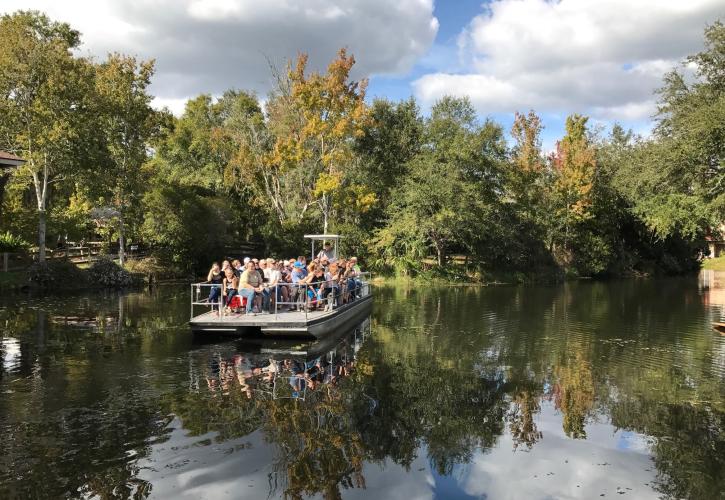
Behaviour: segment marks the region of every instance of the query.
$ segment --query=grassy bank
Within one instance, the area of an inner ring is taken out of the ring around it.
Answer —
[[[719,257],[717,258],[707,259],[703,261],[702,265],[702,269],[720,271],[725,271],[725,257]]]

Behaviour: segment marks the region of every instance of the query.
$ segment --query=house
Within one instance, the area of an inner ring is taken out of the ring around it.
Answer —
[[[11,169],[21,165],[26,161],[19,157],[1,150],[0,151],[0,171],[3,171],[3,175],[7,171]]]
[[[25,160],[19,157],[1,150],[0,151],[0,205],[1,207],[4,193],[4,188],[10,177],[10,174],[13,169],[25,163]]]
[[[709,258],[715,258],[720,257],[725,249],[725,223],[721,223],[715,231],[709,230],[707,235],[705,237],[709,252],[707,256]]]

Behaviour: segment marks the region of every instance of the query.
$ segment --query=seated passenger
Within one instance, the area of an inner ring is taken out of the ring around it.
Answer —
[[[262,296],[263,290],[261,278],[255,267],[254,263],[250,261],[247,265],[245,271],[243,272],[239,281],[239,294],[243,297],[247,299],[246,310],[246,314],[255,314],[254,312],[255,302],[257,302],[257,312]]]
[[[326,303],[326,310],[331,310],[336,307],[341,303],[340,290],[341,292],[339,270],[336,263],[331,263],[325,275],[324,292],[323,292]]]
[[[358,264],[358,258],[353,256],[353,257],[349,258],[353,265],[352,268],[355,275],[354,278],[355,279],[356,291],[358,297],[360,296],[362,287],[362,273],[361,268]]]
[[[234,259],[231,264],[232,267],[238,279],[240,277],[242,272],[243,272],[243,268],[241,263],[238,259]]]
[[[293,302],[297,301],[301,303],[305,300],[304,291],[304,281],[306,277],[303,262],[295,261],[293,269],[290,275],[292,286],[290,290],[290,301]]]
[[[283,283],[281,270],[283,266],[281,262],[275,266],[270,261],[268,270],[268,281],[267,286],[270,293],[270,297],[274,304],[280,301],[283,302],[287,302],[289,296],[287,288]],[[270,304],[270,313],[272,309]]]
[[[324,272],[321,267],[314,266],[314,264],[310,264],[310,274],[305,278],[304,282],[308,285],[307,290],[307,305],[312,308],[321,307],[322,294],[324,289],[325,279]]]
[[[230,310],[230,305],[233,297],[238,294],[237,290],[239,281],[231,267],[228,267],[225,271],[225,276],[223,280],[223,288],[222,292],[224,297],[225,309],[228,313]]]

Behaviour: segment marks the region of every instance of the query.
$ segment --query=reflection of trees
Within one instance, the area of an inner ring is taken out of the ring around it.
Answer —
[[[272,400],[264,402],[265,417],[263,427],[267,439],[277,446],[278,451],[274,466],[275,472],[282,475],[285,486],[284,493],[286,497],[298,499],[320,493],[327,499],[341,498],[340,488],[365,488],[365,481],[362,473],[363,463],[367,456],[361,437],[354,424],[350,395],[336,386],[328,386],[315,392],[313,397],[304,401],[292,400]]]
[[[534,417],[540,410],[540,397],[533,389],[523,389],[515,393],[512,404],[507,415],[507,419],[515,450],[521,445],[525,445],[527,449],[531,449],[542,437],[542,433],[538,429]]]
[[[123,296],[102,292],[95,296],[48,300],[41,315],[35,306],[0,309],[3,334],[17,339],[20,350],[16,365],[0,374],[0,384],[11,383],[13,391],[0,398],[0,437],[5,446],[0,459],[0,498],[94,494],[102,497],[148,495],[150,485],[137,480],[136,459],[149,453],[149,444],[165,440],[168,412],[178,416],[191,437],[214,432],[217,443],[261,431],[276,451],[275,469],[281,492],[292,498],[316,494],[335,499],[347,488],[364,487],[362,463],[390,460],[408,468],[423,449],[433,467],[441,473],[450,472],[456,464],[469,460],[478,449],[488,449],[508,427],[516,449],[531,448],[542,436],[535,423],[545,385],[561,415],[565,433],[574,438],[586,438],[585,425],[595,408],[611,418],[614,425],[653,437],[649,448],[659,472],[656,487],[667,497],[716,498],[725,488],[725,432],[722,373],[712,370],[717,337],[702,334],[692,323],[702,313],[696,290],[674,281],[674,289],[645,281],[602,284],[575,283],[559,288],[440,289],[419,287],[382,289],[377,299],[375,333],[357,354],[351,376],[309,390],[305,399],[274,399],[249,377],[230,374],[230,365],[221,363],[211,375],[208,360],[212,348],[192,346],[185,327],[188,311],[186,288]],[[52,316],[64,313],[119,320],[96,328],[78,329],[52,323]],[[251,400],[242,386],[253,389]]]
[[[577,439],[586,437],[586,432],[584,428],[586,419],[589,414],[594,402],[594,386],[591,367],[590,363],[584,359],[581,352],[577,351],[576,355],[568,360],[567,364],[556,366],[555,371],[557,382],[554,386],[553,393],[555,407],[563,413],[563,428],[567,436]]]
[[[502,380],[494,374],[476,374],[473,369],[475,351],[462,356],[448,358],[445,346],[437,346],[432,350],[425,345],[431,340],[424,334],[410,335],[393,343],[387,343],[388,333],[378,325],[376,337],[368,340],[369,348],[365,350],[365,359],[374,369],[374,376],[363,382],[369,386],[368,392],[377,395],[378,405],[374,417],[360,422],[365,442],[374,457],[381,459],[388,457],[407,467],[415,458],[419,447],[424,444],[432,465],[442,474],[449,473],[455,464],[469,461],[475,449],[492,447],[503,430],[505,412],[507,405],[504,399],[506,388]]]
[[[658,471],[655,487],[667,498],[720,499],[725,489],[725,413],[684,402],[676,403],[663,403],[644,398],[619,398],[608,403],[613,424],[618,427],[632,430],[652,437],[651,443],[653,459]]]

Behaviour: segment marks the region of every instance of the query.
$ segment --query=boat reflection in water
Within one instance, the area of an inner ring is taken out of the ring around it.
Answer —
[[[233,390],[238,390],[249,399],[260,398],[306,400],[308,393],[321,389],[325,386],[337,384],[339,378],[350,375],[355,366],[355,357],[370,329],[370,319],[366,320],[351,331],[333,336],[324,342],[308,345],[290,342],[278,341],[265,344],[242,343],[236,344],[239,350],[232,353],[219,352],[209,355],[208,366],[205,377],[207,386],[211,392],[227,395]]]
[[[153,487],[154,493],[164,497],[179,487],[179,475],[165,475],[170,469],[184,468],[199,491],[187,484],[182,487],[190,494],[197,490],[205,498],[214,497],[210,492],[226,481],[234,481],[236,487],[241,486],[240,474],[251,476],[248,486],[256,489],[243,492],[248,498],[274,496],[299,498],[321,493],[326,497],[338,497],[340,489],[363,488],[365,484],[362,472],[366,451],[360,434],[356,428],[357,417],[369,416],[376,406],[376,400],[355,385],[356,372],[370,369],[358,364],[358,352],[370,333],[371,321],[367,319],[352,330],[332,335],[323,342],[302,345],[298,342],[261,340],[257,343],[241,342],[202,346],[191,356],[189,369],[191,380],[189,390],[175,395],[169,406],[175,416],[168,439],[153,447],[147,459],[139,463],[140,479]],[[226,450],[224,454],[209,452],[212,441]],[[188,462],[204,464],[193,468]]]

